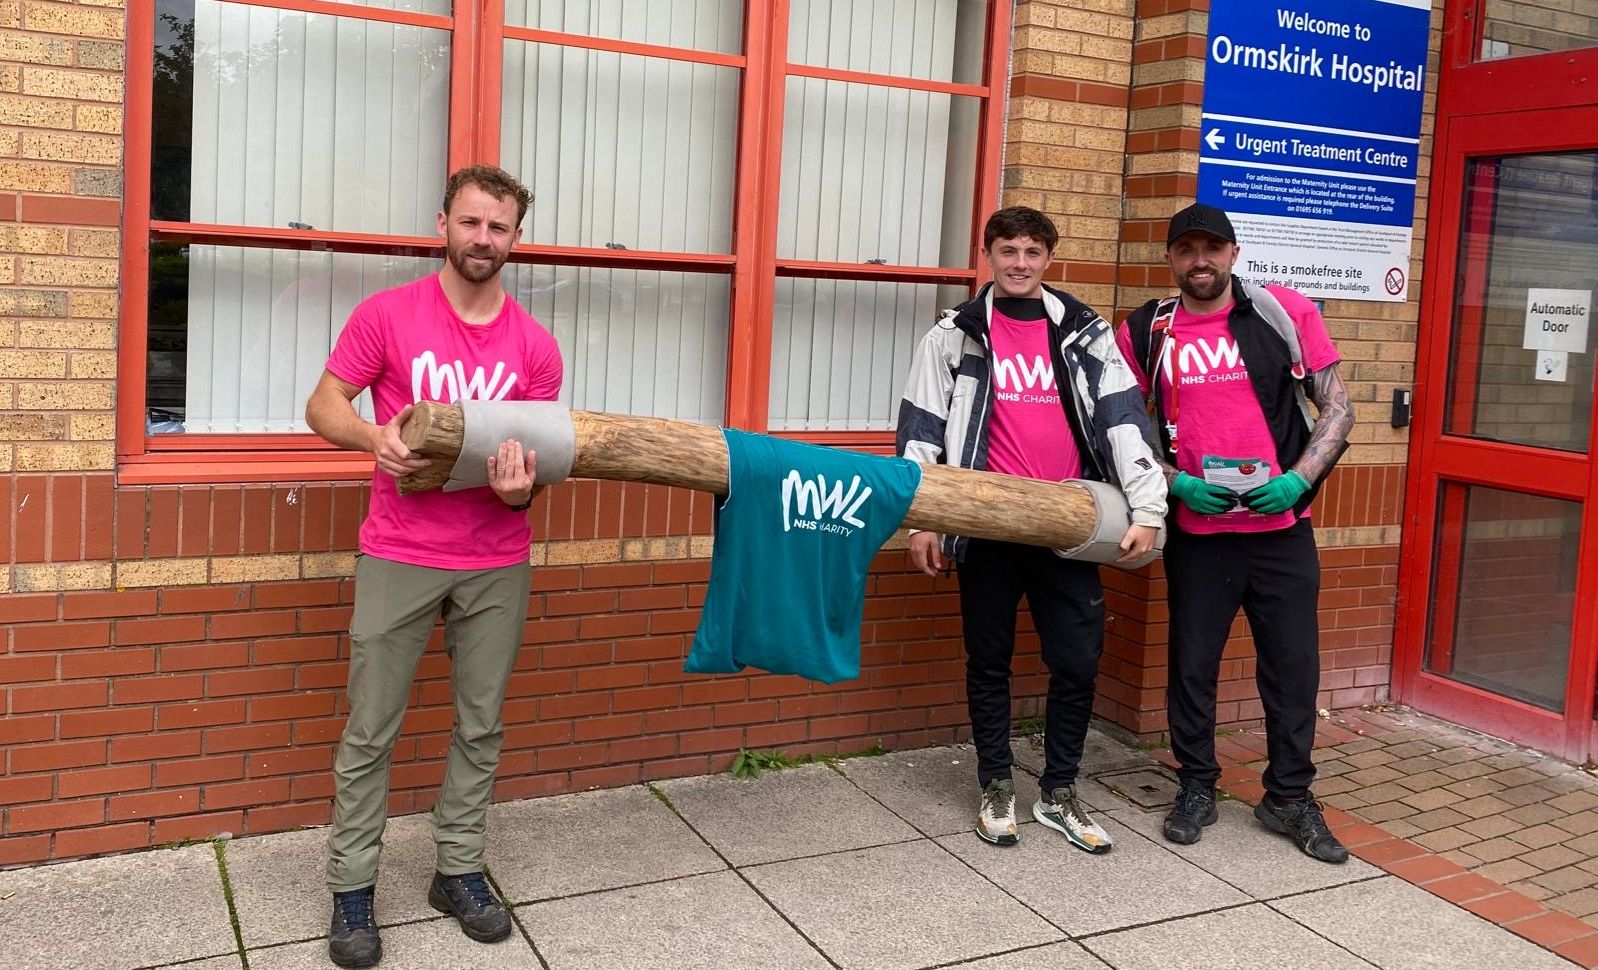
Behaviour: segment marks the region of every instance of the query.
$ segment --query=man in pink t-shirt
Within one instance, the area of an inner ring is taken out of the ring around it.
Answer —
[[[1179,298],[1152,301],[1133,313],[1116,337],[1153,407],[1174,508],[1164,554],[1171,617],[1168,691],[1169,729],[1182,787],[1162,829],[1168,841],[1191,845],[1218,816],[1214,788],[1220,773],[1214,748],[1218,670],[1238,608],[1248,616],[1256,647],[1256,678],[1265,714],[1269,763],[1262,779],[1266,792],[1254,814],[1272,830],[1289,835],[1308,856],[1334,863],[1346,862],[1347,852],[1330,831],[1310,791],[1319,671],[1317,608],[1320,570],[1307,507],[1346,445],[1354,414],[1337,367],[1341,359],[1314,304],[1290,288],[1254,285],[1231,274],[1240,250],[1226,212],[1198,203],[1174,215],[1168,229],[1167,258],[1180,290]],[[1319,412],[1310,420],[1307,401]]]
[[[487,459],[488,487],[400,496],[396,479],[429,464],[406,449],[399,432],[418,401],[555,400],[560,390],[563,366],[554,338],[504,292],[499,277],[530,202],[530,193],[505,171],[474,165],[451,175],[437,221],[447,255],[440,273],[372,296],[354,309],[305,408],[309,426],[335,445],[375,455],[370,513],[361,527],[348,692],[351,713],[335,761],[335,804],[328,844],[327,883],[334,896],[328,954],[341,967],[371,967],[382,955],[373,909],[379,851],[386,821],[389,760],[406,708],[416,668],[438,618],[444,617],[456,719],[442,788],[433,812],[437,865],[428,897],[432,907],[455,916],[464,933],[481,942],[501,941],[510,934],[512,920],[483,877],[485,821],[503,735],[501,709],[522,638],[529,600],[529,507],[534,492],[535,454],[508,439]],[[351,401],[369,387],[377,423],[359,418]]]
[[[994,277],[972,300],[946,313],[920,342],[896,424],[898,452],[914,460],[1052,481],[1083,478],[1114,483],[1125,493],[1130,512],[1122,540],[1123,561],[1136,560],[1154,546],[1166,511],[1165,485],[1147,441],[1150,430],[1140,393],[1106,320],[1072,296],[1041,283],[1060,234],[1043,212],[1012,206],[994,213],[984,226],[982,254]],[[1111,836],[1077,797],[1075,786],[1091,714],[1104,635],[1105,603],[1099,567],[1034,546],[920,532],[910,538],[910,558],[915,567],[936,576],[947,559],[958,564],[968,699],[981,793],[975,829],[981,838],[996,845],[1014,845],[1019,839],[1010,737],[1012,667],[1018,607],[1024,596],[1038,632],[1042,659],[1049,670],[1040,797],[1032,804],[1032,817],[1079,848],[1098,855],[1111,850]]]

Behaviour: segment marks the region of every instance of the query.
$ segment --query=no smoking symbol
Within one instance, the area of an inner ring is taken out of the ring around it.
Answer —
[[[1397,295],[1403,291],[1405,284],[1405,276],[1399,267],[1392,267],[1386,273],[1384,283],[1387,292],[1392,295]]]

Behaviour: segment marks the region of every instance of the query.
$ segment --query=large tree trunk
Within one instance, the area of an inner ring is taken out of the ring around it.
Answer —
[[[1063,549],[1078,549],[1100,532],[1100,508],[1088,483],[1053,483],[938,465],[922,465],[922,480],[902,525],[910,528]],[[576,477],[657,483],[725,495],[728,487],[728,451],[720,429],[683,421],[574,410],[575,451],[571,475]],[[459,406],[419,403],[401,435],[410,450],[433,461],[431,467],[399,480],[402,494],[443,486],[460,452],[464,428]]]

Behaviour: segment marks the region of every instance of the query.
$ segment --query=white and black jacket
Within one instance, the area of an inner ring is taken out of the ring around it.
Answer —
[[[1162,527],[1167,509],[1165,480],[1149,445],[1152,430],[1136,379],[1116,346],[1113,329],[1102,317],[1067,293],[1044,286],[1042,294],[1061,399],[1082,460],[1083,477],[1118,484],[1128,498],[1133,524]],[[945,312],[922,340],[914,358],[898,415],[896,453],[922,463],[987,470],[989,420],[994,406],[990,328],[994,290],[990,282],[969,302]],[[963,560],[967,541],[963,536],[944,536],[944,553],[957,561]]]

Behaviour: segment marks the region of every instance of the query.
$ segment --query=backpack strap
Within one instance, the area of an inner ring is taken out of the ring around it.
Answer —
[[[1291,375],[1294,380],[1295,398],[1307,428],[1313,430],[1315,423],[1308,395],[1312,380],[1303,364],[1301,347],[1296,326],[1284,307],[1265,287],[1239,280],[1243,291],[1253,304],[1257,315],[1266,321],[1273,331],[1287,346],[1291,362]]]
[[[1144,372],[1154,386],[1154,377],[1161,362],[1161,358],[1167,347],[1167,341],[1176,310],[1180,302],[1179,297],[1170,297],[1160,302],[1151,318],[1144,367]]]
[[[1151,301],[1138,311],[1129,322],[1129,335],[1137,361],[1145,377],[1150,379],[1152,388],[1155,368],[1180,298],[1173,297],[1157,301]],[[1140,318],[1148,312],[1146,325],[1142,325]]]

